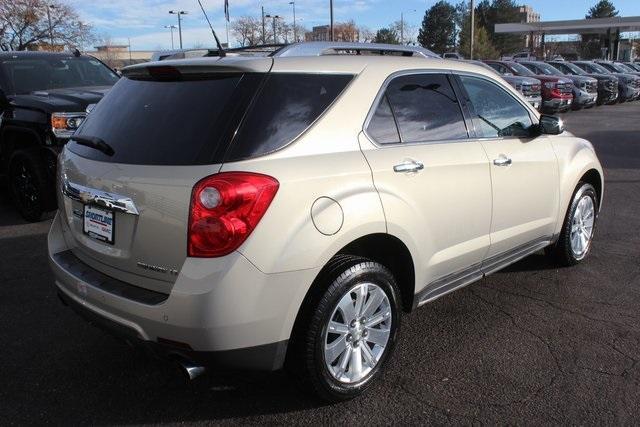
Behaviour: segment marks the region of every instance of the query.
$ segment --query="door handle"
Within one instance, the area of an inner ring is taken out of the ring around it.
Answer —
[[[493,164],[497,166],[508,166],[512,164],[512,162],[511,158],[506,157],[505,155],[501,154],[499,157],[499,158],[493,160]]]
[[[403,173],[417,172],[425,168],[422,162],[416,161],[406,161],[406,162],[396,165],[395,164],[393,168],[394,172]]]

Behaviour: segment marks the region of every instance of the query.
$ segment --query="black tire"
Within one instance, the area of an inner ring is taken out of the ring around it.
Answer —
[[[26,220],[32,222],[37,222],[42,220],[46,211],[51,209],[54,188],[47,176],[46,164],[36,148],[15,151],[10,158],[9,165],[8,181],[11,194],[15,205],[22,217]]]
[[[563,223],[562,230],[557,242],[553,246],[548,248],[546,252],[559,264],[563,266],[573,266],[583,261],[588,255],[591,249],[591,245],[595,231],[597,220],[598,202],[597,193],[592,185],[584,182],[580,182],[575,189]],[[591,197],[595,210],[593,228],[588,242],[586,251],[578,256],[573,251],[570,238],[571,233],[572,221],[579,201],[584,195]]]
[[[368,389],[380,374],[385,364],[392,355],[400,329],[401,313],[401,293],[393,276],[387,268],[380,264],[361,257],[346,255],[338,255],[330,261],[319,276],[305,302],[296,323],[290,344],[285,367],[289,373],[293,374],[306,391],[311,390],[322,399],[329,402],[336,402],[351,399],[361,394]],[[327,326],[337,303],[352,287],[364,281],[378,285],[387,296],[391,310],[391,323],[389,339],[374,368],[359,381],[351,383],[339,382],[330,372],[325,363],[324,349]]]

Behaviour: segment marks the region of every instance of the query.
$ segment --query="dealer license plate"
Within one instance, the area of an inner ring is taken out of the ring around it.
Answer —
[[[83,232],[92,238],[110,244],[114,244],[114,212],[94,206],[86,205],[84,207],[84,213]]]

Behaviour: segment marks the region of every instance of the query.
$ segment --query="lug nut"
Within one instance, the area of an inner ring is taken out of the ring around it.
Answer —
[[[366,337],[368,336],[368,330],[364,330],[363,332],[363,336]]]
[[[353,338],[351,334],[348,334],[346,338],[347,342],[351,342],[352,338]]]
[[[350,327],[354,328],[356,325],[356,321],[355,319],[351,321],[350,326]]]

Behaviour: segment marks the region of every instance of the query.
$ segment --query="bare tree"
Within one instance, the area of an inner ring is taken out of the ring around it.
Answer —
[[[359,40],[357,41],[368,43],[373,42],[376,36],[376,33],[369,28],[365,26],[361,26],[360,28],[359,26]]]
[[[337,23],[334,27],[334,39],[338,41],[354,42],[358,41],[359,35],[358,37],[359,32],[358,28],[353,20],[342,23]]]
[[[48,49],[61,49],[65,47],[81,47],[94,40],[91,27],[81,22],[77,13],[72,7],[58,0],[0,0],[0,49],[5,50],[25,50],[38,46]]]
[[[93,54],[110,67],[115,69],[121,67],[122,63],[121,58],[119,54],[119,48],[115,47],[117,46],[113,41],[109,35],[103,35],[99,42],[100,46],[98,51]]]
[[[250,16],[245,16],[237,19],[232,22],[231,27],[232,33],[238,42],[242,47],[256,45],[262,43],[262,26],[258,19]]]

